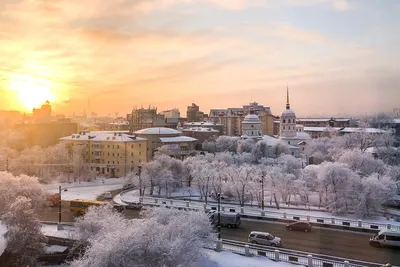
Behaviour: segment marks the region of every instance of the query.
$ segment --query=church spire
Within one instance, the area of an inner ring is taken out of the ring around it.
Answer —
[[[287,98],[286,109],[290,109],[289,94],[289,90],[287,85]]]

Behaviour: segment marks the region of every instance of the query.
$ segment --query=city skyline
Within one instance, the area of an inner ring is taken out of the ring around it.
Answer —
[[[188,105],[195,103],[206,113],[213,108],[239,107],[254,101],[270,107],[274,115],[279,115],[285,106],[286,83],[290,89],[292,107],[300,117],[311,116],[363,115],[382,111],[391,112],[400,97],[399,85],[400,53],[396,48],[400,43],[400,5],[395,1],[297,0],[270,1],[222,0],[160,0],[131,2],[120,0],[110,3],[94,0],[83,6],[76,1],[61,0],[48,2],[7,0],[0,4],[1,23],[0,34],[0,60],[4,62],[0,68],[0,89],[2,109],[14,109],[30,112],[33,107],[39,107],[46,100],[50,101],[56,113],[93,112],[103,115],[118,112],[122,117],[134,107],[156,106],[160,111],[177,107],[184,114]],[[90,97],[90,111],[86,108]]]

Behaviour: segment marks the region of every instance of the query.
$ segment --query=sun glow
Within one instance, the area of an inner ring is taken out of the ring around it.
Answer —
[[[40,107],[47,99],[51,102],[55,100],[56,96],[54,90],[52,82],[46,79],[42,78],[33,77],[28,75],[22,74],[15,74],[10,77],[8,89],[16,92],[16,101],[19,108],[30,111],[35,107]]]

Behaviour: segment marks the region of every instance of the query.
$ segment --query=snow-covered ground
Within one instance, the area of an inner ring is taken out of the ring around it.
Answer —
[[[48,224],[43,224],[42,227],[42,231],[44,235],[49,236],[64,238],[71,238],[71,235],[74,230],[74,227],[72,226],[64,226],[64,230],[57,230],[57,226],[56,224],[52,224],[46,225]]]
[[[230,252],[222,251],[224,252],[217,252],[209,250],[207,253],[209,259],[201,263],[199,267],[244,267],[242,266],[249,267],[266,267],[264,266],[273,267],[293,267],[294,265],[289,263],[281,262],[277,262],[270,260],[265,257],[247,257],[243,256]]]
[[[6,247],[6,241],[4,237],[3,236],[6,232],[6,227],[2,224],[0,222],[0,256],[3,253]]]
[[[125,182],[125,178],[111,178],[107,179],[97,179],[93,181],[89,182],[60,183],[47,184],[45,187],[49,193],[59,193],[59,186],[63,187],[61,195],[63,200],[69,200],[81,198],[84,199],[90,199],[94,200],[105,192],[120,189],[122,189],[123,185]],[[68,191],[64,191],[65,188]]]
[[[209,258],[200,263],[198,267],[266,267],[264,266],[273,267],[293,267],[294,265],[289,263],[281,262],[275,262],[268,259],[264,257],[247,257],[236,254],[229,252],[216,252],[211,250],[207,250],[206,253]],[[47,267],[66,267],[69,265],[52,265]]]
[[[53,245],[46,245],[45,249],[45,253],[48,254],[52,254],[65,252],[65,251],[69,248],[65,246]]]

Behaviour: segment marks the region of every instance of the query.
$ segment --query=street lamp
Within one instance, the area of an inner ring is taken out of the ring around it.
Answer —
[[[143,194],[142,193],[142,182],[141,177],[142,167],[140,164],[138,167],[139,184],[139,190],[140,196],[141,198]]]
[[[218,230],[218,240],[221,240],[221,223],[220,208],[220,193],[217,194],[218,200],[218,226],[217,224]]]

